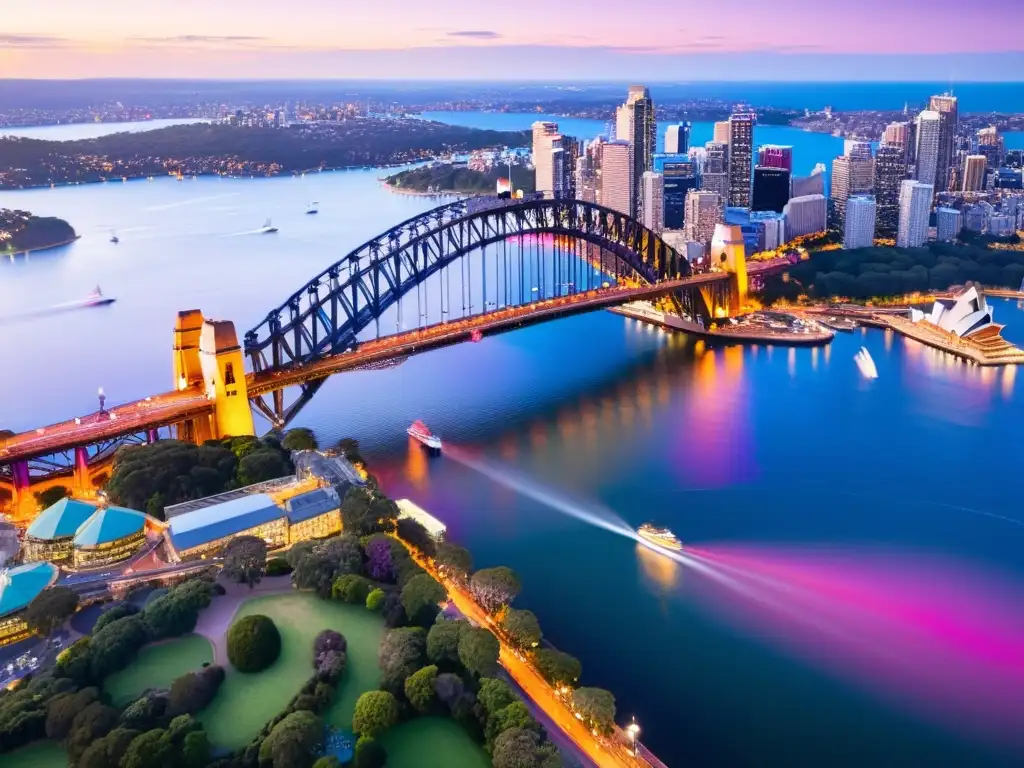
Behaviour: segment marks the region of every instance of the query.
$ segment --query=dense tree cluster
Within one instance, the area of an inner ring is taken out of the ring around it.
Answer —
[[[76,238],[76,232],[68,222],[54,217],[37,217],[26,211],[0,208],[0,253],[7,251],[19,252],[40,249],[70,242]]]
[[[223,561],[222,572],[226,577],[239,584],[246,584],[252,589],[261,581],[267,569],[267,544],[263,539],[253,536],[241,536],[231,540],[223,550]]]
[[[41,637],[48,637],[55,629],[59,627],[74,613],[77,608],[79,600],[77,593],[65,586],[54,586],[44,590],[29,603],[24,616],[30,630]]]
[[[493,167],[486,171],[471,170],[465,165],[442,162],[402,171],[387,178],[385,182],[397,189],[426,193],[451,193],[475,195],[495,194],[498,178],[508,178],[508,167]],[[512,181],[515,189],[521,189],[528,194],[535,190],[535,175],[532,169],[525,165],[512,165]]]
[[[1018,288],[1024,278],[1024,251],[991,248],[973,244],[930,243],[925,247],[913,249],[878,247],[850,250],[831,250],[812,253],[810,258],[793,265],[784,276],[767,277],[760,297],[767,303],[783,299],[793,301],[802,295],[822,299],[838,297],[858,301],[900,296],[932,290],[943,290],[972,281],[988,286]]]

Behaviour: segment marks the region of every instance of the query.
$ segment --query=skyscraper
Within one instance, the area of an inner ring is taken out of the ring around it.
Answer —
[[[552,162],[552,155],[553,141],[558,135],[558,123],[538,121],[532,124],[532,151],[531,158],[535,171],[535,185],[536,191],[548,194],[553,193],[554,189]]]
[[[937,113],[940,119],[937,162],[935,180],[935,189],[941,192],[950,191],[950,176],[954,163],[954,157],[958,124],[958,98],[948,93],[947,94],[932,96],[929,103],[929,110]]]
[[[941,118],[938,112],[925,110],[919,114],[916,121],[917,138],[916,157],[916,179],[923,184],[934,186],[938,177],[939,155],[941,127]]]
[[[938,208],[936,212],[936,239],[940,242],[951,242],[959,236],[963,225],[963,218],[960,211],[952,208]]]
[[[716,226],[722,219],[722,197],[712,192],[692,190],[687,195],[685,203],[686,210],[684,231],[686,240],[701,243],[706,247],[710,244]]]
[[[874,178],[874,163],[872,157],[859,154],[855,156],[843,155],[833,160],[831,184],[831,203],[832,225],[841,232],[845,231],[845,217],[847,201],[851,196],[872,193]]]
[[[666,130],[664,152],[671,154],[684,154],[688,152],[691,126],[689,122],[684,122],[668,126]]]
[[[759,166],[754,169],[753,192],[751,210],[756,211],[773,211],[781,214],[789,198],[790,186],[790,172],[782,167],[765,167]]]
[[[876,202],[874,197],[869,195],[857,195],[849,198],[847,205],[843,245],[843,249],[867,248],[873,245],[876,220]]]
[[[906,178],[907,168],[905,160],[905,147],[899,144],[884,143],[878,149],[875,161],[874,189],[876,202],[876,232],[881,237],[894,237],[898,228],[900,186]]]
[[[704,168],[700,178],[699,188],[708,191],[718,193],[723,200],[728,200],[729,182],[727,159],[728,153],[728,145],[717,142],[707,142],[706,147]]]
[[[729,122],[729,146],[728,157],[729,179],[729,206],[749,209],[751,201],[751,196],[755,115],[749,113],[736,113],[731,116]]]
[[[827,224],[827,201],[822,193],[795,197],[789,200],[784,209],[785,235],[790,240],[802,236],[825,231]]]
[[[985,186],[985,181],[987,161],[986,155],[967,155],[964,159],[962,178],[962,191],[966,192],[979,191],[983,190]]]
[[[882,139],[882,144],[899,146],[903,151],[903,164],[908,167],[914,164],[916,131],[914,122],[909,121],[890,123],[885,129]]]
[[[844,142],[844,155],[854,158],[858,158],[871,157],[871,142],[854,139],[846,139]]]
[[[719,121],[714,123],[713,140],[714,142],[728,146],[730,137],[730,121],[726,120],[727,121]]]
[[[656,148],[657,132],[654,105],[647,88],[641,85],[633,85],[628,88],[627,102],[618,108],[616,118],[618,139],[628,141],[632,152],[632,195],[630,212],[634,217],[638,215],[641,196],[641,181],[644,173],[653,170],[653,156]]]
[[[642,212],[641,221],[648,229],[660,234],[664,229],[664,176],[660,173],[652,171],[643,173],[642,182]]]
[[[906,180],[901,183],[899,221],[896,242],[897,247],[906,248],[920,247],[926,242],[928,233],[930,212],[934,189],[931,185],[926,184],[913,180]]]
[[[697,187],[697,175],[695,165],[686,154],[663,154],[654,156],[654,169],[664,176],[664,229],[669,230],[682,229],[685,221],[685,200],[688,192]]]
[[[825,185],[826,167],[823,163],[818,163],[809,176],[803,177],[793,176],[791,179],[791,198],[801,197],[811,195],[825,195]]]
[[[1001,167],[1004,159],[1005,147],[1003,137],[999,135],[997,128],[993,126],[978,130],[976,137],[977,149],[978,154],[986,156],[990,168],[997,169]]]
[[[768,144],[759,146],[757,166],[769,168],[783,168],[792,174],[792,157],[793,147],[788,145],[777,145]]]
[[[631,147],[630,143],[623,141],[612,141],[601,144],[600,166],[599,175],[600,180],[599,189],[601,205],[628,215],[632,214],[633,169]]]
[[[599,174],[602,139],[598,138],[588,143],[576,161],[575,176],[576,195],[578,199],[588,202],[595,203],[599,202],[599,187],[600,179]]]

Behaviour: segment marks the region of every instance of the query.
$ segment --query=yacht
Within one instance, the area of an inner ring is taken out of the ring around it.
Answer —
[[[311,202],[308,206],[306,212],[307,215],[313,215],[318,213],[317,202]]]
[[[442,442],[440,438],[432,433],[422,420],[416,420],[407,430],[407,434],[415,439],[431,451],[440,452],[442,449]]]
[[[865,378],[874,379],[878,379],[878,373],[877,368],[870,354],[866,348],[862,346],[858,352],[854,357],[856,364],[861,373]]]
[[[263,226],[259,232],[263,234],[268,234],[277,233],[278,229],[272,225],[270,217],[268,218]]]
[[[646,522],[637,529],[638,534],[644,542],[657,548],[677,551],[682,549],[682,544],[678,538],[667,528],[660,528]]]

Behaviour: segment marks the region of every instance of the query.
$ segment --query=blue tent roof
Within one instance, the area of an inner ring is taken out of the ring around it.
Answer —
[[[339,503],[336,497],[330,492],[325,489],[316,489],[290,498],[287,503],[287,513],[291,523],[298,523],[338,509]]]
[[[74,547],[93,547],[128,537],[138,533],[144,528],[146,516],[142,513],[130,509],[118,507],[108,507],[96,511],[77,531],[74,538]]]
[[[73,537],[77,531],[83,524],[96,510],[97,506],[92,503],[69,498],[64,498],[40,513],[27,529],[27,535],[35,539],[46,540]]]
[[[0,571],[0,617],[16,612],[25,607],[57,578],[59,571],[57,567],[47,562],[38,562],[21,566],[5,571]]]
[[[190,549],[232,535],[285,516],[285,511],[276,505],[267,494],[253,494],[247,496],[175,516],[169,522],[169,530],[172,543],[178,551]]]

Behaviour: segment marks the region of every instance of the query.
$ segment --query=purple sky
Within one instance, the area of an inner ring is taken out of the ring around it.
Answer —
[[[570,3],[530,0],[502,3],[473,0],[375,0],[368,2],[313,0],[23,0],[5,10],[0,35],[0,77],[236,77],[592,79],[771,79],[1018,80],[1024,76],[1024,0],[993,0],[981,7],[952,0],[862,0],[856,4],[826,0],[604,0]],[[976,22],[964,17],[977,11]]]

